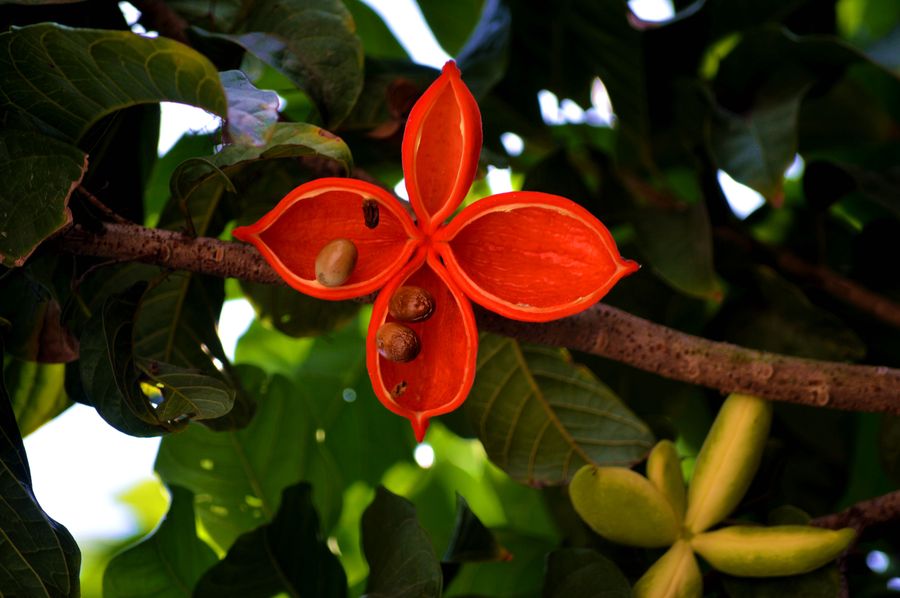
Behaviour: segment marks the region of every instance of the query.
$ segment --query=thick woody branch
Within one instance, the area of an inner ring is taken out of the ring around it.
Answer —
[[[859,533],[868,527],[895,521],[900,519],[900,490],[872,499],[856,503],[843,511],[814,519],[810,524],[825,528],[836,529],[847,527],[852,527]]]
[[[642,319],[607,305],[598,304],[583,313],[541,325],[510,320],[484,310],[477,310],[480,328],[526,341],[572,348],[608,358],[669,378],[728,392],[742,392],[778,401],[848,410],[900,414],[900,369],[809,360],[759,351],[689,335]],[[281,283],[279,278],[252,246],[207,238],[194,238],[176,232],[112,223],[96,234],[76,225],[60,238],[61,248],[72,253],[129,261],[136,260],[166,267],[264,283]]]

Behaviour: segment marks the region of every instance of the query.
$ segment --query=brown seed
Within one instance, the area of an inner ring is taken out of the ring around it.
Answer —
[[[393,398],[397,398],[401,396],[406,390],[408,385],[405,380],[399,383],[391,390],[391,394]]]
[[[376,344],[379,354],[389,360],[401,363],[405,363],[411,361],[417,357],[421,348],[419,338],[413,330],[405,325],[394,322],[390,322],[382,325],[376,333]]]
[[[380,217],[379,208],[377,201],[370,198],[365,198],[362,203],[362,209],[364,217],[364,222],[366,227],[372,229],[376,228],[378,226]]]
[[[434,298],[427,290],[414,286],[401,286],[392,296],[389,303],[389,312],[392,317],[400,321],[415,322],[424,321],[431,317],[435,306]]]
[[[336,287],[345,283],[350,277],[357,263],[358,251],[353,242],[347,239],[335,239],[324,246],[320,251],[316,259],[315,265],[316,277],[319,283],[327,287]]]

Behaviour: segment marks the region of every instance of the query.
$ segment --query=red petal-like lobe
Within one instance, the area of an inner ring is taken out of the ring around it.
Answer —
[[[297,187],[281,200],[279,204],[253,225],[235,228],[233,237],[253,244],[276,271],[289,285],[304,293],[321,299],[340,300],[366,295],[383,286],[409,259],[419,242],[420,235],[411,219],[397,199],[381,188],[361,180],[341,178],[322,178]],[[316,281],[315,262],[321,249],[330,242],[342,238],[352,240],[358,251],[357,263],[348,281],[338,287],[327,287]],[[363,199],[374,199],[378,205],[378,224],[373,229],[366,226],[363,208]]]
[[[402,160],[407,190],[421,229],[428,234],[453,213],[467,193],[475,176],[482,143],[481,115],[476,102],[460,77],[460,71],[451,60],[444,67],[441,75],[426,91],[412,109],[405,128],[402,149]]]
[[[603,224],[582,207],[562,197],[536,192],[512,192],[493,196],[474,203],[461,212],[445,229],[439,231],[436,246],[452,278],[472,300],[497,313],[516,320],[542,322],[570,315],[586,309],[605,295],[620,278],[638,269],[637,263],[621,257],[611,235]]]
[[[367,366],[376,396],[388,409],[410,420],[418,442],[424,437],[430,417],[452,411],[464,401],[472,385],[475,373],[478,336],[471,305],[465,296],[450,279],[446,271],[432,253],[426,262],[423,249],[404,270],[390,281],[379,294],[374,306],[367,339]],[[415,331],[420,341],[421,351],[415,359],[406,363],[393,362],[381,356],[376,349],[376,333],[383,323],[396,321],[388,312],[389,301],[396,289],[403,285],[419,286],[430,292],[434,299],[435,306],[432,316],[423,322],[402,322]]]

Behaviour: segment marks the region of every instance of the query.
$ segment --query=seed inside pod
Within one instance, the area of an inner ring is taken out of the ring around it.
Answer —
[[[392,317],[400,321],[415,322],[424,321],[431,317],[435,306],[434,298],[427,290],[414,286],[401,286],[392,296],[389,303],[389,312]]]
[[[375,199],[367,198],[362,201],[362,209],[364,217],[364,222],[366,227],[372,229],[376,228],[378,225],[380,217],[378,202]]]
[[[356,246],[349,239],[335,239],[324,246],[320,251],[316,259],[315,266],[316,277],[319,283],[327,287],[336,287],[345,283],[350,277],[357,263],[358,253]]]
[[[390,322],[382,325],[376,333],[376,344],[379,354],[389,360],[401,363],[405,363],[411,361],[417,357],[421,349],[419,338],[415,332],[407,326],[394,322]]]

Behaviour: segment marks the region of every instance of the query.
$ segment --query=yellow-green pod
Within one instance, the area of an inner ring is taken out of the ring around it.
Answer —
[[[685,526],[693,533],[701,532],[724,519],[738,504],[746,492],[759,465],[771,422],[772,407],[768,401],[748,395],[732,394],[726,399],[709,432],[698,456],[688,492]]]
[[[633,589],[634,598],[700,598],[702,594],[702,579],[699,568],[692,550],[687,541],[679,540],[639,579]]]
[[[713,568],[731,575],[749,577],[770,577],[802,574],[817,569],[835,558],[845,550],[856,534],[850,527],[835,531],[809,526],[788,525],[769,527],[735,526],[701,534],[692,538],[691,545]]]
[[[595,532],[612,541],[623,544],[644,547],[661,547],[671,545],[678,535],[680,524],[667,500],[652,483],[644,477],[628,469],[619,467],[596,467],[588,465],[581,468],[572,479],[569,489],[571,501],[577,513]]]
[[[668,440],[662,440],[655,445],[648,458],[646,469],[648,478],[653,484],[669,501],[678,519],[683,519],[685,512],[685,486],[679,457],[674,444]]]

